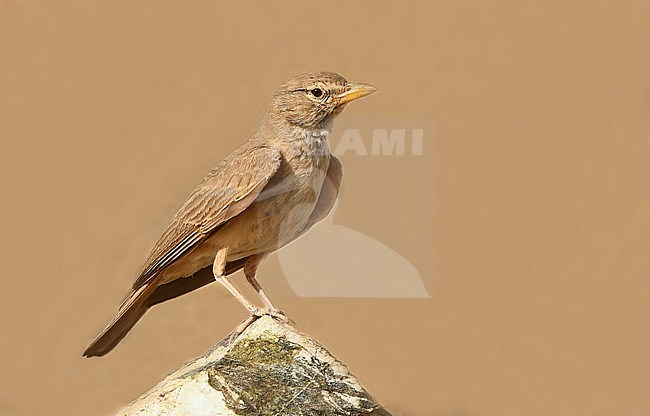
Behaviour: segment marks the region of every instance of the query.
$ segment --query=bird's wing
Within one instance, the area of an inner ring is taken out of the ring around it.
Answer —
[[[248,142],[229,155],[216,166],[193,192],[174,217],[170,225],[161,236],[148,257],[140,274],[134,283],[132,293],[153,280],[157,274],[197,246],[222,224],[245,210],[256,198],[280,166],[282,157],[279,151],[262,144],[255,144]]]
[[[329,213],[334,205],[339,193],[340,186],[342,181],[343,173],[342,165],[339,159],[335,156],[331,156],[329,168],[316,205],[310,216],[306,229],[308,229],[312,226],[326,217]]]

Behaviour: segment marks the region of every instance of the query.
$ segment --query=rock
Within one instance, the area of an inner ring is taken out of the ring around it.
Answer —
[[[256,321],[230,343],[227,338],[203,355],[171,374],[156,386],[120,411],[119,416],[177,415],[212,416],[390,416],[389,412],[382,408],[359,383],[345,366],[313,339],[296,331],[292,326],[280,322],[265,315]]]

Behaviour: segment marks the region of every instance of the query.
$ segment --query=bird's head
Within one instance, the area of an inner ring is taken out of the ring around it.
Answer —
[[[275,92],[269,111],[276,117],[281,117],[294,125],[306,128],[315,128],[339,114],[347,103],[375,92],[377,89],[371,85],[358,83],[350,83],[340,75],[330,72],[314,72],[296,76],[281,85]]]

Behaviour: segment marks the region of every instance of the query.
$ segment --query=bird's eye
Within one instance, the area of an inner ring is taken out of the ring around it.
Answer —
[[[319,88],[315,88],[310,91],[313,96],[317,97],[321,97],[323,93],[323,91]]]

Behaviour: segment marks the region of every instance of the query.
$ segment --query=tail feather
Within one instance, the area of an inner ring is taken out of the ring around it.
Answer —
[[[211,265],[198,271],[190,277],[177,279],[165,284],[158,285],[159,277],[151,282],[128,295],[123,301],[118,314],[97,337],[86,350],[83,355],[87,357],[97,357],[105,355],[113,349],[126,335],[146,312],[151,307],[157,304],[177,297],[190,292],[211,283],[215,282]],[[229,275],[244,267],[248,257],[228,262],[224,274]]]
[[[97,337],[85,351],[83,355],[87,357],[103,356],[112,350],[126,335],[130,330],[140,319],[148,309],[147,300],[156,288],[156,282],[151,282],[154,283],[143,287],[135,292],[124,302],[117,315]]]

